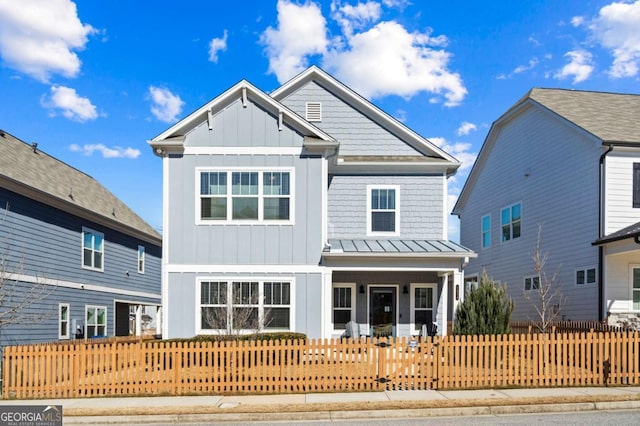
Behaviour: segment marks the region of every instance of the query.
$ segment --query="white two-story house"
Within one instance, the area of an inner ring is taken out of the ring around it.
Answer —
[[[339,337],[348,321],[358,322],[362,334],[380,336],[405,336],[418,334],[422,324],[436,322],[440,334],[445,334],[461,293],[463,266],[475,253],[447,239],[447,181],[461,163],[317,67],[311,67],[268,95],[244,79],[149,142],[163,162],[164,229],[163,264],[164,336],[169,338],[218,333],[246,327],[239,317],[254,319],[262,331],[286,330],[304,333],[313,338]]]
[[[538,319],[531,303],[525,296],[536,291],[539,284],[534,272],[532,257],[541,228],[540,251],[548,255],[545,271],[549,279],[555,274],[557,285],[565,299],[564,305],[551,307],[562,309],[557,319],[574,320],[607,320],[614,324],[640,315],[640,154],[640,95],[537,88],[530,91],[497,120],[493,124],[453,212],[460,217],[461,243],[479,253],[466,269],[466,280],[471,281],[485,270],[495,280],[507,285],[509,293],[516,303],[513,319]]]

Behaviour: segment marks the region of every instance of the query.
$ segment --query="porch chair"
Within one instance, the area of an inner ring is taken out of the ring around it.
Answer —
[[[356,339],[360,337],[360,332],[358,323],[354,321],[349,321],[346,325],[345,331],[342,337],[347,338],[354,338]]]

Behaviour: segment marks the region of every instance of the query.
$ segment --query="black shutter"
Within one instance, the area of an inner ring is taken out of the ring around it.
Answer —
[[[640,208],[640,163],[633,163],[633,208]]]

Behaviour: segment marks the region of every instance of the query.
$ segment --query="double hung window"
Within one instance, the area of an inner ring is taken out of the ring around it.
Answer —
[[[368,224],[368,233],[373,235],[378,234],[399,235],[399,211],[398,207],[399,189],[397,186],[368,186],[368,214],[367,218]]]
[[[70,308],[69,304],[65,303],[59,303],[59,339],[70,339],[70,327],[69,312]]]
[[[265,222],[289,223],[293,220],[291,216],[292,204],[292,170],[283,170],[261,171],[248,169],[235,171],[218,171],[198,170],[199,188],[198,202],[199,206],[197,220],[199,224],[210,223],[230,223]]]
[[[106,306],[86,306],[86,330],[85,337],[91,337],[106,336],[107,312]]]
[[[83,268],[96,270],[100,271],[104,270],[103,260],[104,248],[104,234],[91,230],[87,228],[83,228],[82,235],[83,252],[82,259],[82,264]]]
[[[145,247],[143,246],[138,246],[138,273],[144,274],[145,270]]]
[[[502,241],[507,241],[521,237],[521,204],[518,203],[501,210]]]
[[[333,326],[335,330],[346,330],[346,324],[350,321],[355,320],[355,285],[347,285],[344,284],[340,285],[334,285],[333,290]]]
[[[484,215],[481,220],[481,248],[487,248],[491,246],[491,215]]]
[[[432,284],[414,284],[412,287],[411,301],[412,309],[412,316],[411,321],[414,325],[414,330],[418,331],[422,329],[422,324],[427,324],[430,329],[435,317],[436,286]]]

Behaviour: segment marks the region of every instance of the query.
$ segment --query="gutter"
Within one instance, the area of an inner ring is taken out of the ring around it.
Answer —
[[[598,317],[599,321],[604,320],[604,286],[603,282],[604,274],[603,270],[604,260],[604,249],[603,245],[599,245],[598,248]],[[601,155],[599,161],[599,196],[600,200],[599,213],[599,234],[599,239],[604,236],[603,227],[604,193],[603,195],[604,161],[607,155],[613,150],[614,146],[613,144],[608,144],[608,150]]]

